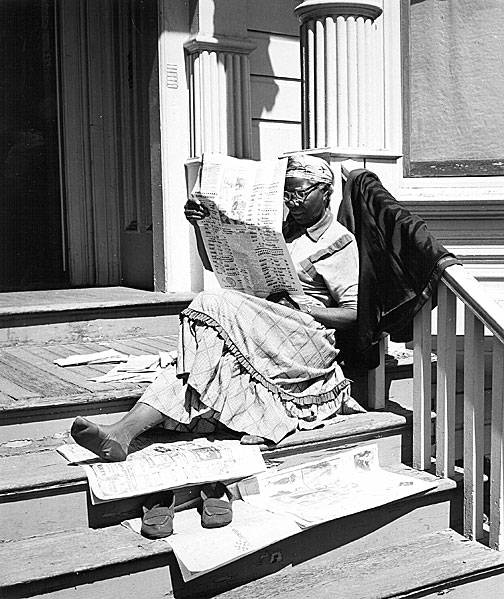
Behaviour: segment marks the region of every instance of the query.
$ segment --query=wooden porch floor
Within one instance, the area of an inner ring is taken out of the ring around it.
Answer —
[[[114,364],[98,364],[63,367],[54,364],[55,359],[77,354],[84,354],[113,349],[132,355],[156,354],[161,350],[168,351],[176,349],[176,334],[163,336],[135,337],[125,339],[71,344],[59,344],[29,345],[3,348],[0,352],[0,411],[42,406],[50,399],[52,403],[68,404],[72,399],[85,401],[86,397],[92,397],[104,399],[127,393],[132,396],[140,395],[147,385],[123,382],[107,383],[99,383],[87,380],[92,377],[100,376],[113,368]]]

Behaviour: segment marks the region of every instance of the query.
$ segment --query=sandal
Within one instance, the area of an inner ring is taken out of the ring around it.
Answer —
[[[222,482],[204,485],[200,491],[200,495],[203,502],[201,510],[201,524],[203,528],[216,528],[228,525],[232,520],[232,494]]]
[[[163,494],[159,494],[149,497],[143,506],[143,513],[141,530],[141,534],[146,537],[152,539],[157,539],[170,536],[173,532],[173,525],[175,501],[175,497],[173,491],[169,491]]]

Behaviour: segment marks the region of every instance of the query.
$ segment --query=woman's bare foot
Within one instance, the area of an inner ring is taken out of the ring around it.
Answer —
[[[71,427],[71,435],[77,444],[91,451],[104,460],[111,461],[124,461],[127,457],[130,440],[122,437],[113,429],[117,428],[113,425],[98,425],[82,417],[77,417]]]
[[[240,443],[246,445],[256,445],[265,444],[266,440],[262,437],[254,435],[245,434],[240,438]]]

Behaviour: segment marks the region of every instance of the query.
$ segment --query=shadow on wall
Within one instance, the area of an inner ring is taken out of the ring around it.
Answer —
[[[270,41],[265,36],[261,36],[262,42],[253,52],[260,52],[261,73],[260,74],[261,79],[265,84],[260,86],[261,94],[257,93],[257,86],[254,86],[254,77],[258,77],[256,73],[250,72],[252,101],[251,119],[258,118],[266,112],[271,112],[275,104],[279,90],[278,84],[274,81],[274,73],[273,68],[269,54]],[[218,36],[219,31],[228,30],[229,21],[232,16],[229,9],[230,3],[215,1],[214,22],[214,30]],[[258,136],[256,136],[254,147],[253,157],[259,158],[260,154],[259,141]],[[250,8],[254,10],[260,10],[256,3],[249,0]],[[229,137],[233,136],[232,130],[229,130]],[[247,16],[247,24],[249,27],[249,19]],[[228,144],[233,143],[228,138]]]

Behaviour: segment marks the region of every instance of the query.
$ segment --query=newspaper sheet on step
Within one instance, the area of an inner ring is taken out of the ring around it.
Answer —
[[[227,527],[213,529],[202,529],[200,522],[200,515],[196,508],[176,513],[174,521],[174,534],[165,540],[172,548],[177,559],[184,581],[188,581],[259,550],[281,540],[296,534],[301,530],[292,517],[275,514],[238,500],[233,502],[233,520]],[[140,534],[141,518],[124,521],[125,526]],[[270,561],[276,557],[266,553],[263,559]]]
[[[200,517],[196,508],[176,513],[174,523],[174,534],[164,540],[172,546],[183,577],[186,582],[249,554],[264,549],[264,558],[259,552],[258,559],[281,559],[282,547],[270,547],[275,543],[299,533],[304,529],[325,522],[367,510],[408,496],[427,491],[435,484],[421,479],[412,471],[410,475],[391,472],[379,466],[377,445],[370,445],[342,451],[324,459],[308,461],[290,468],[272,467],[258,475],[238,482],[237,486],[241,499],[233,501],[233,522],[222,529],[203,529],[200,524]],[[139,533],[142,520],[138,518],[123,522],[124,525]]]
[[[392,472],[380,467],[378,457],[378,449],[376,445],[369,445],[341,452],[334,456],[282,470],[269,470],[257,476],[238,482],[238,488],[243,499],[253,505],[279,514],[292,516],[300,526],[307,527],[376,507],[432,488],[435,484],[421,479]]]
[[[87,450],[73,444],[62,445],[57,451],[73,463],[79,462],[83,467],[87,475],[93,504],[123,498],[147,494],[163,490],[216,481],[234,480],[264,471],[266,467],[259,446],[242,446],[238,440],[209,441],[206,437],[192,441],[185,441],[166,443],[156,443],[129,455],[125,462],[98,462],[96,456]]]
[[[287,158],[261,161],[245,160],[218,154],[204,154],[199,180],[192,191],[192,195],[208,208],[209,215],[200,221],[199,225],[207,253],[218,281],[222,287],[236,290],[260,297],[265,297],[274,292],[285,290],[292,294],[303,294],[302,289],[282,234],[283,208],[283,192]]]

